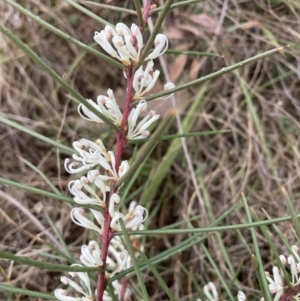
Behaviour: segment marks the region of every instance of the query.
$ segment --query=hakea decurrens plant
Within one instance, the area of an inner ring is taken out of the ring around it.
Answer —
[[[154,67],[153,60],[166,51],[168,47],[168,39],[163,35],[158,33],[154,40],[154,49],[145,58],[146,66],[139,62],[144,46],[142,31],[143,29],[134,24],[129,28],[124,23],[118,23],[115,28],[108,25],[101,32],[95,32],[94,39],[108,54],[122,63],[124,67],[124,75],[127,82],[126,95],[122,111],[119,106],[112,90],[108,88],[107,95],[99,95],[96,102],[90,99],[86,100],[94,109],[113,123],[118,129],[116,147],[115,152],[106,150],[102,140],[92,141],[84,138],[74,142],[73,146],[76,152],[73,156],[73,163],[69,159],[65,159],[65,168],[70,174],[86,173],[79,178],[70,182],[68,188],[74,198],[74,202],[80,205],[92,205],[92,208],[75,207],[71,211],[71,218],[76,225],[95,231],[100,239],[100,245],[94,240],[81,247],[80,264],[76,262],[76,266],[99,267],[97,287],[93,289],[88,273],[82,272],[69,272],[73,280],[65,276],[61,277],[61,282],[74,290],[70,292],[60,288],[56,289],[54,293],[57,299],[63,301],[111,301],[112,297],[106,291],[108,279],[123,270],[132,267],[131,259],[120,236],[115,236],[115,232],[120,231],[122,220],[127,230],[143,230],[143,223],[148,217],[147,209],[135,202],[131,203],[125,215],[117,209],[122,197],[116,183],[129,171],[129,162],[121,160],[122,154],[129,140],[147,138],[150,134],[149,127],[161,117],[152,110],[146,113],[147,105],[144,97],[154,86],[160,74]],[[289,265],[292,278],[292,287],[285,286],[282,271],[277,267],[273,266],[273,278],[266,272],[270,292],[275,295],[274,301],[300,301],[300,260],[297,247],[293,246],[292,253],[288,257],[280,256],[282,263]],[[126,282],[116,280],[112,282],[114,293],[119,300],[129,301],[132,293]],[[84,105],[80,104],[77,109],[81,117],[88,121],[99,123],[104,122],[100,117]],[[221,301],[214,283],[210,282],[202,289],[207,301]],[[246,295],[239,290],[236,301],[246,301]],[[169,82],[164,86],[164,90],[173,89],[175,84]],[[149,10],[143,13],[145,23],[150,14]],[[139,236],[131,235],[131,241],[137,241]],[[136,248],[144,249],[142,245],[135,243]],[[85,211],[90,211],[90,215],[85,215]],[[137,63],[140,67],[136,68]]]
[[[168,47],[168,40],[164,35],[158,34],[154,41],[154,49],[146,58],[147,64],[145,68],[141,65],[136,71],[135,66],[139,61],[144,45],[141,28],[134,24],[129,29],[124,23],[118,23],[115,28],[108,25],[101,32],[95,32],[94,40],[110,55],[124,64],[124,75],[127,81],[126,95],[122,111],[119,106],[112,90],[108,88],[107,95],[98,95],[96,103],[92,100],[87,100],[92,107],[119,128],[120,132],[116,135],[117,139],[115,151],[108,151],[101,140],[93,141],[83,138],[73,143],[73,147],[76,153],[72,156],[73,160],[65,159],[65,169],[72,174],[82,173],[80,178],[71,181],[68,186],[70,192],[74,198],[74,202],[82,206],[92,204],[93,208],[74,207],[71,211],[71,218],[75,224],[96,232],[100,238],[100,245],[94,240],[81,247],[80,266],[99,267],[97,288],[91,289],[92,284],[86,272],[68,273],[79,281],[78,283],[66,277],[61,278],[62,283],[74,289],[73,293],[59,288],[55,292],[56,299],[63,301],[95,301],[112,300],[106,289],[108,279],[123,270],[131,267],[131,259],[121,238],[113,234],[121,229],[120,221],[122,220],[127,230],[142,230],[144,222],[148,215],[147,209],[135,202],[131,202],[128,210],[125,214],[117,209],[122,197],[115,185],[119,179],[125,175],[129,169],[129,161],[121,161],[122,153],[129,140],[145,138],[150,136],[149,127],[161,117],[152,110],[147,113],[147,103],[143,98],[154,86],[161,72],[153,70],[154,64],[153,60],[166,51]],[[123,300],[129,300],[132,291],[126,286],[126,281],[113,281],[112,285],[116,296]],[[80,104],[77,109],[81,117],[88,121],[103,123],[102,119],[84,105]],[[167,83],[164,88],[169,89],[175,86],[171,83]],[[137,241],[139,237],[131,235],[131,241]],[[141,244],[135,242],[135,247],[144,248]],[[133,102],[138,102],[134,107]],[[136,251],[136,256],[140,255]]]

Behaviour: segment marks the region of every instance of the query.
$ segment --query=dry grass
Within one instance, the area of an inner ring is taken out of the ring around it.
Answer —
[[[198,214],[205,215],[210,222],[241,199],[241,192],[245,193],[250,204],[262,219],[262,207],[273,217],[280,217],[288,214],[285,200],[279,187],[283,184],[298,213],[300,189],[299,117],[300,107],[299,63],[300,59],[300,8],[297,0],[273,1],[232,1],[209,1],[174,10],[169,15],[162,30],[169,36],[172,48],[216,53],[224,57],[212,58],[191,57],[178,59],[174,56],[167,57],[170,70],[181,69],[176,78],[177,83],[205,75],[279,45],[291,45],[286,51],[240,69],[237,73],[230,73],[211,82],[202,102],[192,131],[227,129],[233,131],[228,134],[190,138],[187,142],[202,194],[207,201],[207,212],[202,212],[183,155],[178,156],[152,202],[148,206],[154,207],[158,204],[157,218],[150,221],[149,227],[155,229]],[[99,132],[77,116],[76,103],[69,99],[64,90],[5,37],[0,40],[2,50],[0,87],[1,103],[1,115],[16,121],[37,132],[69,145],[77,138],[86,137],[92,139],[110,137],[110,131],[105,127]],[[44,233],[47,240],[54,234],[47,221],[47,215],[52,219],[71,249],[87,242],[90,235],[70,222],[68,206],[61,202],[2,185],[0,199],[0,233],[1,249],[28,256],[35,259],[46,260],[34,250],[49,252],[48,248],[40,244],[37,237]],[[118,99],[122,99],[125,82],[120,71],[88,54],[84,55],[80,61],[75,61],[83,54],[80,49],[56,36],[2,2],[0,8],[4,16],[3,23],[25,42],[47,63],[85,97],[94,99],[108,88],[115,89]],[[62,163],[65,156],[41,141],[1,123],[0,127],[1,147],[1,177],[51,191],[45,181],[22,161],[20,157],[29,161],[46,175],[63,194],[67,195],[67,184],[70,178],[63,168]],[[213,279],[221,286],[201,247],[197,245],[157,266],[178,299],[188,300],[196,296],[196,287],[186,273],[193,274],[200,286]],[[103,28],[100,24],[63,1],[32,1],[19,1],[38,16],[85,43],[91,43],[94,31]],[[236,231],[227,231],[220,234],[237,275],[232,274],[220,248],[217,235],[213,235],[205,244],[229,284],[233,277],[237,277],[243,287],[250,293],[257,289],[257,281],[250,256]],[[1,279],[24,288],[52,292],[59,284],[59,273],[51,273],[6,261],[1,261]],[[149,237],[146,242],[146,250],[149,257],[183,240],[187,235]],[[139,185],[143,185],[152,169],[164,156],[169,144],[165,142],[160,144],[143,170]],[[132,15],[114,14],[107,10],[90,7],[93,12],[113,23],[120,21],[130,24],[135,19]],[[144,277],[153,300],[168,300],[151,273],[145,273]],[[270,269],[270,251],[264,237],[257,232],[266,268]],[[194,87],[178,95],[178,101],[185,104],[197,94],[200,87]],[[223,224],[246,222],[242,208],[224,220]],[[290,223],[281,223],[280,228],[290,243],[297,242]],[[274,233],[273,240],[280,253],[287,252],[278,236]],[[189,16],[201,14],[210,17],[198,25]],[[160,112],[164,112],[169,105],[166,101],[162,106],[154,102]],[[249,232],[245,230],[244,235],[250,248],[252,243]],[[197,228],[204,225],[203,218],[193,223]],[[39,220],[44,229],[39,228],[29,213]],[[16,297],[20,300],[34,300],[34,298]],[[220,35],[214,34],[219,23]],[[245,82],[245,89],[241,89],[241,81]],[[178,185],[182,186],[173,194]],[[108,142],[113,145],[111,137]]]

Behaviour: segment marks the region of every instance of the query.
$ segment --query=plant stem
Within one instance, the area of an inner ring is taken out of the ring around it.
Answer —
[[[104,217],[104,226],[103,233],[101,239],[101,252],[100,257],[103,262],[104,269],[98,273],[97,294],[96,301],[103,301],[103,295],[108,283],[108,279],[106,279],[106,274],[105,270],[106,265],[106,261],[108,254],[109,243],[113,236],[113,232],[110,225],[112,218],[108,211],[110,199],[112,195],[117,192],[119,186],[115,185],[117,181],[112,181],[110,188],[110,191],[106,206],[102,213]],[[117,139],[115,157],[115,169],[117,173],[118,173],[121,162],[122,154],[127,144],[126,135],[128,120],[129,115],[132,108],[133,92],[133,83],[134,75],[137,69],[133,65],[126,70],[126,80],[127,78],[125,101],[123,111],[123,117],[121,123],[120,130],[117,134]],[[144,23],[140,25],[140,31],[143,32],[145,25],[150,14],[151,7],[150,5],[151,1],[147,0],[145,6],[143,10]],[[126,281],[124,283],[123,291],[126,290]]]
[[[174,0],[167,0],[163,10],[156,21],[155,25],[151,34],[144,48],[139,61],[136,67],[137,69],[142,65],[150,50],[153,44],[157,34],[169,10],[170,5],[172,4]],[[145,16],[143,17],[148,17],[151,15],[149,14]]]
[[[133,94],[133,83],[134,71],[133,67],[126,70],[127,83],[125,101],[123,112],[123,116],[121,124],[121,131],[117,133],[117,140],[115,158],[115,169],[118,174],[121,161],[122,154],[126,146],[126,127],[128,122],[128,118],[130,113]],[[116,192],[118,188],[116,185],[116,181],[112,181],[108,200],[106,208],[103,212],[104,218],[104,225],[103,234],[101,238],[101,255],[100,255],[104,268],[106,265],[106,261],[108,254],[108,249],[110,241],[113,235],[110,225],[112,218],[108,212],[110,197],[111,199],[112,194]],[[104,292],[106,288],[107,284],[105,269],[104,269],[98,273],[97,294],[97,301],[102,301]]]

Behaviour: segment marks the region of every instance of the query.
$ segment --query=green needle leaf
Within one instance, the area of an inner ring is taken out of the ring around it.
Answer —
[[[43,26],[44,27],[56,34],[62,38],[70,42],[92,54],[117,67],[124,70],[124,66],[120,63],[113,59],[90,47],[79,41],[48,23],[26,9],[12,0],[3,0],[19,11],[23,14],[32,19]]]
[[[27,257],[19,256],[13,254],[9,252],[1,251],[0,252],[0,258],[12,260],[26,265],[37,267],[41,269],[46,269],[50,271],[67,271],[86,272],[98,271],[103,268],[100,267],[91,267],[69,266],[38,261],[36,260],[28,259]]]
[[[137,251],[138,251],[141,257],[146,263],[148,267],[152,272],[156,278],[158,282],[164,290],[165,292],[168,296],[171,301],[177,301],[177,300],[172,293],[170,289],[165,282],[155,267],[142,251],[138,249]]]
[[[135,256],[133,247],[130,241],[130,239],[126,229],[122,218],[118,221],[120,221],[120,225],[122,230],[123,235],[125,244],[131,258],[132,263],[137,276],[138,280],[143,296],[144,300],[149,301],[150,301],[150,299],[145,286],[137,260]]]
[[[41,195],[54,199],[68,203],[74,205],[72,206],[77,206],[78,204],[74,202],[71,198],[63,196],[64,195],[53,193],[27,185],[16,182],[0,177],[0,183],[13,187],[16,187],[26,191],[40,195]],[[92,209],[99,210],[99,207],[94,205],[88,205],[82,204],[81,207],[84,207]]]
[[[36,63],[42,68],[55,80],[63,87],[77,100],[84,105],[102,120],[108,124],[117,131],[121,130],[109,119],[98,111],[82,96],[75,90],[60,76],[52,69],[38,57],[38,55],[34,52],[24,43],[20,39],[4,26],[0,24],[0,31],[8,37],[21,49]],[[4,0],[7,1],[11,0]]]
[[[80,11],[104,25],[111,25],[111,26],[113,25],[102,18],[95,14],[89,10],[85,8],[76,2],[71,0],[64,0],[67,2],[71,5],[78,9]]]
[[[260,285],[263,293],[264,299],[264,300],[268,301],[272,301],[273,299],[271,296],[269,289],[267,280],[265,276],[264,268],[262,260],[258,242],[255,230],[252,226],[250,229],[252,240],[253,241],[255,256],[253,253],[253,259],[255,259],[255,269],[256,269]],[[249,223],[252,223],[252,219],[250,210],[246,197],[242,193],[244,207],[246,212],[247,220],[248,218]]]
[[[49,138],[34,131],[29,129],[22,125],[14,121],[8,119],[2,116],[0,116],[0,122],[1,122],[12,127],[17,129],[30,135],[36,138],[52,145],[56,147],[60,148],[61,151],[66,154],[71,155],[74,153],[74,149],[71,148],[63,144],[53,140]]]
[[[20,294],[34,297],[41,298],[41,300],[57,300],[53,294],[49,294],[31,290],[23,289],[11,286],[2,284],[0,284],[0,291],[16,293],[16,294]]]
[[[233,131],[229,130],[221,130],[217,131],[210,131],[196,132],[177,134],[160,136],[159,141],[167,140],[171,140],[179,138],[188,137],[207,136],[221,134],[230,133]],[[150,140],[147,138],[143,139],[130,140],[128,143],[130,144],[134,144],[145,143],[143,142]]]
[[[282,51],[285,47],[280,47],[262,53],[245,60],[227,67],[225,67],[218,71],[189,82],[182,85],[176,86],[175,88],[164,91],[143,98],[147,101],[158,99],[176,92],[181,90],[189,88],[193,86],[204,82],[218,77],[222,75],[249,64],[269,56],[275,53]],[[134,104],[138,103],[139,102],[135,102]]]

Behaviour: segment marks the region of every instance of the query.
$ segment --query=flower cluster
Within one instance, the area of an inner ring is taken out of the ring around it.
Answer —
[[[139,60],[142,49],[144,45],[143,42],[143,38],[138,26],[133,23],[130,29],[123,23],[118,23],[115,28],[109,25],[105,26],[105,29],[100,32],[95,32],[94,39],[108,54],[122,62],[126,66],[130,66],[131,63],[136,64]],[[145,60],[152,60],[156,58],[162,54],[167,50],[168,46],[168,39],[162,34],[158,34],[156,37],[154,42],[155,46],[154,50],[147,56]]]
[[[153,70],[154,64],[153,60],[165,52],[168,46],[168,40],[163,34],[157,34],[155,41],[155,49],[147,56],[146,60],[150,60],[144,70],[142,65],[134,74],[133,83],[133,89],[135,94],[132,97],[132,101],[140,101],[135,108],[132,108],[128,123],[128,132],[126,136],[128,140],[145,138],[149,136],[149,131],[147,130],[154,121],[158,120],[160,116],[152,110],[138,124],[137,120],[140,114],[146,111],[147,103],[143,98],[154,86],[160,74],[158,70]],[[124,23],[118,23],[115,29],[108,25],[100,32],[95,32],[94,39],[105,51],[122,62],[127,67],[138,62],[143,46],[143,37],[137,25],[133,24],[130,30]],[[110,88],[107,92],[108,96],[98,95],[96,104],[92,99],[87,99],[88,103],[98,112],[102,114],[118,127],[120,127],[123,119],[123,115],[116,101],[113,91]],[[103,123],[102,119],[84,105],[80,103],[78,110],[81,117],[89,121],[93,121],[99,123]],[[163,89],[168,90],[174,88],[174,83],[166,83]],[[126,79],[126,71],[124,75]]]
[[[74,198],[74,202],[80,205],[92,205],[92,208],[85,209],[81,207],[76,207],[71,210],[71,218],[75,224],[94,231],[103,238],[107,238],[109,243],[99,246],[97,242],[93,240],[81,247],[80,264],[74,264],[78,266],[97,267],[105,268],[105,278],[108,278],[125,269],[131,268],[131,260],[121,238],[117,236],[109,237],[112,233],[121,230],[120,220],[122,220],[126,228],[132,230],[143,230],[143,223],[148,216],[147,210],[135,202],[131,202],[126,215],[119,211],[118,206],[121,200],[119,191],[113,188],[115,183],[130,169],[127,161],[120,162],[120,152],[116,160],[116,154],[112,151],[107,151],[101,139],[94,142],[84,138],[72,143],[76,153],[72,155],[73,160],[65,159],[65,168],[70,174],[85,173],[81,177],[70,182],[68,188]],[[138,121],[141,114],[147,111],[147,103],[143,98],[154,86],[161,72],[153,69],[154,65],[153,60],[165,52],[168,46],[168,40],[163,34],[156,35],[154,49],[147,57],[148,63],[144,70],[142,65],[137,71],[133,69],[139,60],[143,46],[143,38],[139,27],[133,24],[130,29],[123,23],[118,23],[115,28],[107,25],[101,32],[95,32],[94,40],[109,54],[123,63],[126,68],[132,68],[130,73],[123,72],[125,76],[131,76],[133,95],[130,96],[132,101],[138,101],[136,106],[129,104],[126,116],[122,112],[111,89],[107,90],[107,96],[99,95],[96,102],[90,99],[86,100],[94,110],[91,110],[83,104],[79,104],[78,111],[80,116],[86,120],[98,123],[104,123],[100,116],[104,116],[123,131],[123,140],[141,139],[149,136],[148,128],[159,118],[155,111],[151,111]],[[71,273],[71,277],[77,277],[81,285],[67,277],[61,277],[62,284],[68,285],[76,291],[76,297],[69,296],[67,291],[60,289],[55,290],[55,295],[58,300],[65,301],[93,301],[98,292],[92,293],[90,280],[87,273],[83,272]],[[116,296],[121,297],[121,291],[125,301],[131,294],[130,289],[123,286],[117,280],[112,283]],[[103,292],[102,300],[112,300],[107,292]],[[108,245],[104,253],[106,258],[102,258],[101,248]],[[164,88],[169,89],[175,86],[171,83],[167,83]],[[135,241],[139,238],[131,235],[131,240]],[[105,222],[110,222],[108,232]],[[121,142],[126,145],[126,140]],[[90,211],[87,215],[85,211]]]
[[[69,278],[64,276],[60,278],[62,283],[71,287],[75,290],[77,295],[83,295],[80,297],[72,297],[67,295],[67,291],[63,289],[56,289],[54,293],[57,299],[63,301],[94,301],[90,281],[88,274],[84,272],[69,272],[72,278],[78,277],[82,284],[81,286]],[[130,258],[127,251],[124,246],[120,237],[113,238],[109,247],[109,255],[107,258],[108,270],[113,271],[107,277],[112,277],[117,273],[132,266]],[[83,245],[81,248],[81,253],[80,260],[84,266],[91,267],[102,267],[103,263],[100,257],[101,249],[96,241],[90,241],[88,245]],[[122,290],[121,284],[117,281],[112,282],[115,294],[120,298]],[[130,289],[126,287],[125,296],[125,301],[131,294]],[[110,301],[112,300],[106,291],[103,300]],[[74,264],[70,266],[77,266],[82,267],[82,264]],[[98,295],[96,291],[94,295]]]
[[[127,214],[123,214],[116,208],[120,201],[120,196],[116,193],[112,193],[107,207],[107,193],[110,192],[110,181],[116,181],[128,171],[129,165],[127,161],[122,161],[117,172],[115,165],[115,154],[111,151],[107,151],[101,140],[94,142],[87,139],[82,139],[74,142],[73,146],[77,153],[73,155],[73,163],[68,159],[65,160],[65,169],[72,174],[87,171],[87,175],[80,178],[69,183],[69,189],[74,198],[75,202],[82,205],[93,205],[99,207],[99,210],[93,209],[88,209],[93,217],[92,221],[85,213],[84,209],[80,207],[76,207],[71,210],[71,219],[78,225],[93,230],[102,236],[104,227],[104,217],[101,211],[106,208],[111,218],[110,228],[114,231],[122,230],[119,222],[121,218],[128,230],[143,229],[143,223],[149,214],[146,209],[135,202],[131,203]],[[107,273],[107,277],[111,277],[117,273],[131,266],[131,260],[128,253],[119,237],[114,237],[111,241],[108,250],[107,265],[107,269],[111,273]],[[90,287],[90,282],[87,273],[78,272],[80,273],[70,273],[72,277],[78,276],[84,286],[85,290],[72,280],[66,277],[62,277],[61,280],[64,284],[68,284],[79,293],[83,296],[81,297],[74,297],[67,296],[67,292],[62,289],[57,289],[54,294],[58,300],[65,301],[89,301],[93,300]],[[103,266],[103,263],[100,257],[101,250],[96,241],[90,241],[90,244],[81,246],[81,253],[80,260],[83,265],[90,267]],[[118,283],[114,283],[115,294],[119,295],[121,287]],[[103,300],[110,300],[107,293]],[[129,296],[130,292],[128,289],[127,293]]]
[[[277,301],[281,299],[284,300],[284,296],[288,296],[289,300],[300,300],[300,275],[299,277],[300,269],[300,258],[298,254],[299,248],[294,245],[291,247],[292,253],[287,257],[280,255],[279,257],[282,263],[288,266],[292,278],[291,282],[292,286],[291,287],[287,286],[284,282],[284,275],[282,270],[276,266],[273,266],[272,270],[273,274],[273,279],[269,272],[265,272],[267,280],[268,280],[270,293],[275,295],[274,301]],[[263,301],[263,297],[262,300]]]
[[[152,110],[139,122],[137,122],[138,118],[141,113],[145,112],[147,108],[147,104],[145,100],[141,100],[136,107],[132,109],[129,117],[128,124],[129,129],[128,130],[127,138],[128,140],[144,138],[148,137],[149,133],[148,129],[154,121],[158,120],[160,116]],[[109,89],[107,93],[108,93],[109,97],[99,95],[97,99],[97,104],[90,99],[86,100],[100,113],[104,115],[116,125],[120,128],[123,117],[119,107],[115,101],[112,90]],[[80,104],[78,108],[79,113],[81,117],[89,121],[93,121],[98,123],[102,123],[104,122],[84,105]],[[141,87],[147,87],[141,94],[140,96],[147,92],[151,89],[154,84],[147,82],[143,82]],[[73,169],[68,169],[69,172],[73,173]],[[99,154],[102,152],[100,151],[94,153]],[[137,84],[136,88],[138,89],[139,85]]]

